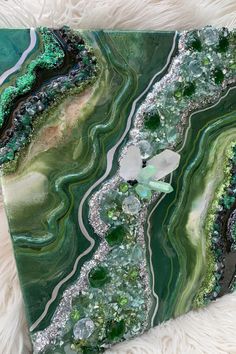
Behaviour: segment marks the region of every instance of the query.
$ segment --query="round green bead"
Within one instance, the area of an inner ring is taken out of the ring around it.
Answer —
[[[187,48],[191,50],[192,50],[196,51],[195,50],[200,52],[202,49],[202,44],[200,38],[199,39],[198,35],[196,31],[195,32],[191,32],[193,33],[189,36],[187,43]]]
[[[182,93],[181,89],[177,89],[174,93],[174,97],[178,99],[182,97]]]
[[[129,187],[127,183],[121,183],[119,186],[119,191],[123,193],[126,193],[128,191]]]
[[[108,218],[112,219],[114,217],[115,211],[114,209],[111,209],[107,211],[107,214]]]
[[[221,36],[219,40],[218,51],[221,52],[226,52],[229,46],[229,41],[227,37],[223,36],[222,37]]]
[[[130,279],[134,280],[138,277],[138,273],[139,274],[137,270],[132,270],[129,275]]]
[[[152,131],[154,131],[158,128],[160,124],[160,117],[158,113],[156,112],[150,112],[146,114],[144,118],[144,127],[149,130]]]
[[[116,227],[111,229],[109,233],[105,236],[106,240],[111,247],[118,245],[122,243],[125,236],[127,232],[127,231],[123,225],[120,225]]]
[[[190,96],[195,93],[196,88],[194,83],[189,83],[185,86],[184,87],[183,92],[183,96]]]
[[[120,296],[119,300],[118,298],[118,303],[120,306],[124,306],[128,304],[128,298],[124,296]]]
[[[71,319],[74,321],[78,321],[79,320],[81,316],[80,317],[80,312],[78,310],[74,309],[74,311],[73,309],[70,315]]]
[[[138,184],[135,188],[136,193],[138,194],[141,199],[143,199],[150,200],[152,196],[152,194],[151,189],[147,186],[140,184]]]
[[[119,321],[110,321],[108,322],[106,327],[107,337],[109,340],[113,341],[122,337],[125,332],[125,321],[123,320]]]
[[[90,271],[88,278],[89,278],[90,285],[95,288],[99,288],[103,286],[110,281],[110,278],[108,273],[108,269],[102,266],[98,266]]]
[[[224,74],[222,70],[218,68],[216,70],[215,68],[214,75],[214,79],[216,84],[221,84],[223,82],[224,78]]]

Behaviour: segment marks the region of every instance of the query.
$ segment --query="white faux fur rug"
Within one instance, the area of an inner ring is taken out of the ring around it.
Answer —
[[[40,25],[57,26],[67,24],[75,28],[108,28],[131,29],[186,29],[203,26],[209,24],[220,26],[236,27],[236,0],[129,0],[8,0],[0,0],[0,27],[35,27]],[[168,322],[150,331],[146,334],[132,341],[118,345],[106,353],[113,354],[236,354],[236,293],[224,297],[213,303],[206,309],[190,313],[180,318]],[[22,298],[19,285],[6,218],[3,208],[1,206],[0,211],[0,346],[0,354],[26,354],[31,353],[24,313]]]

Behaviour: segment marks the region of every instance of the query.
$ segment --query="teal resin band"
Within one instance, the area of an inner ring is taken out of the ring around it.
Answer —
[[[183,32],[106,31],[79,31],[65,27],[58,29],[0,30],[0,43],[4,50],[0,54],[0,159],[4,199],[21,283],[34,351],[47,354],[100,353],[115,343],[131,338],[164,321],[205,305],[235,288],[236,244],[236,31],[225,28],[216,29],[208,26],[202,29]]]

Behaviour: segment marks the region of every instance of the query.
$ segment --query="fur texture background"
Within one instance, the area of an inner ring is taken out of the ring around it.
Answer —
[[[66,24],[78,28],[108,28],[131,29],[188,29],[196,27],[201,27],[207,24],[218,26],[236,27],[236,0],[98,0],[0,0],[0,27],[35,27],[40,25],[53,26],[57,27]],[[190,313],[177,319],[168,322],[150,331],[146,334],[132,341],[120,344],[108,351],[109,354],[236,354],[236,293],[224,297],[213,303],[205,309]],[[6,218],[2,205],[0,211],[0,354],[25,354],[32,353],[28,337],[22,298],[18,280]]]

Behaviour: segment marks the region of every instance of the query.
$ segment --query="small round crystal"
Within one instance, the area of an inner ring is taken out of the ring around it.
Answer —
[[[132,195],[125,198],[122,204],[122,208],[125,213],[127,214],[134,215],[139,213],[141,207],[141,203],[140,203],[139,199]]]
[[[95,326],[94,327],[94,322],[89,318],[84,318],[80,320],[74,325],[73,332],[74,336],[76,340],[86,339],[90,337],[94,330]]]
[[[199,62],[196,60],[192,60],[189,64],[189,69],[192,75],[196,78],[200,77],[202,74],[202,68],[200,66]]]
[[[218,44],[219,40],[219,34],[217,30],[210,27],[206,27],[202,32],[203,38],[205,42],[207,45],[211,45]]]

